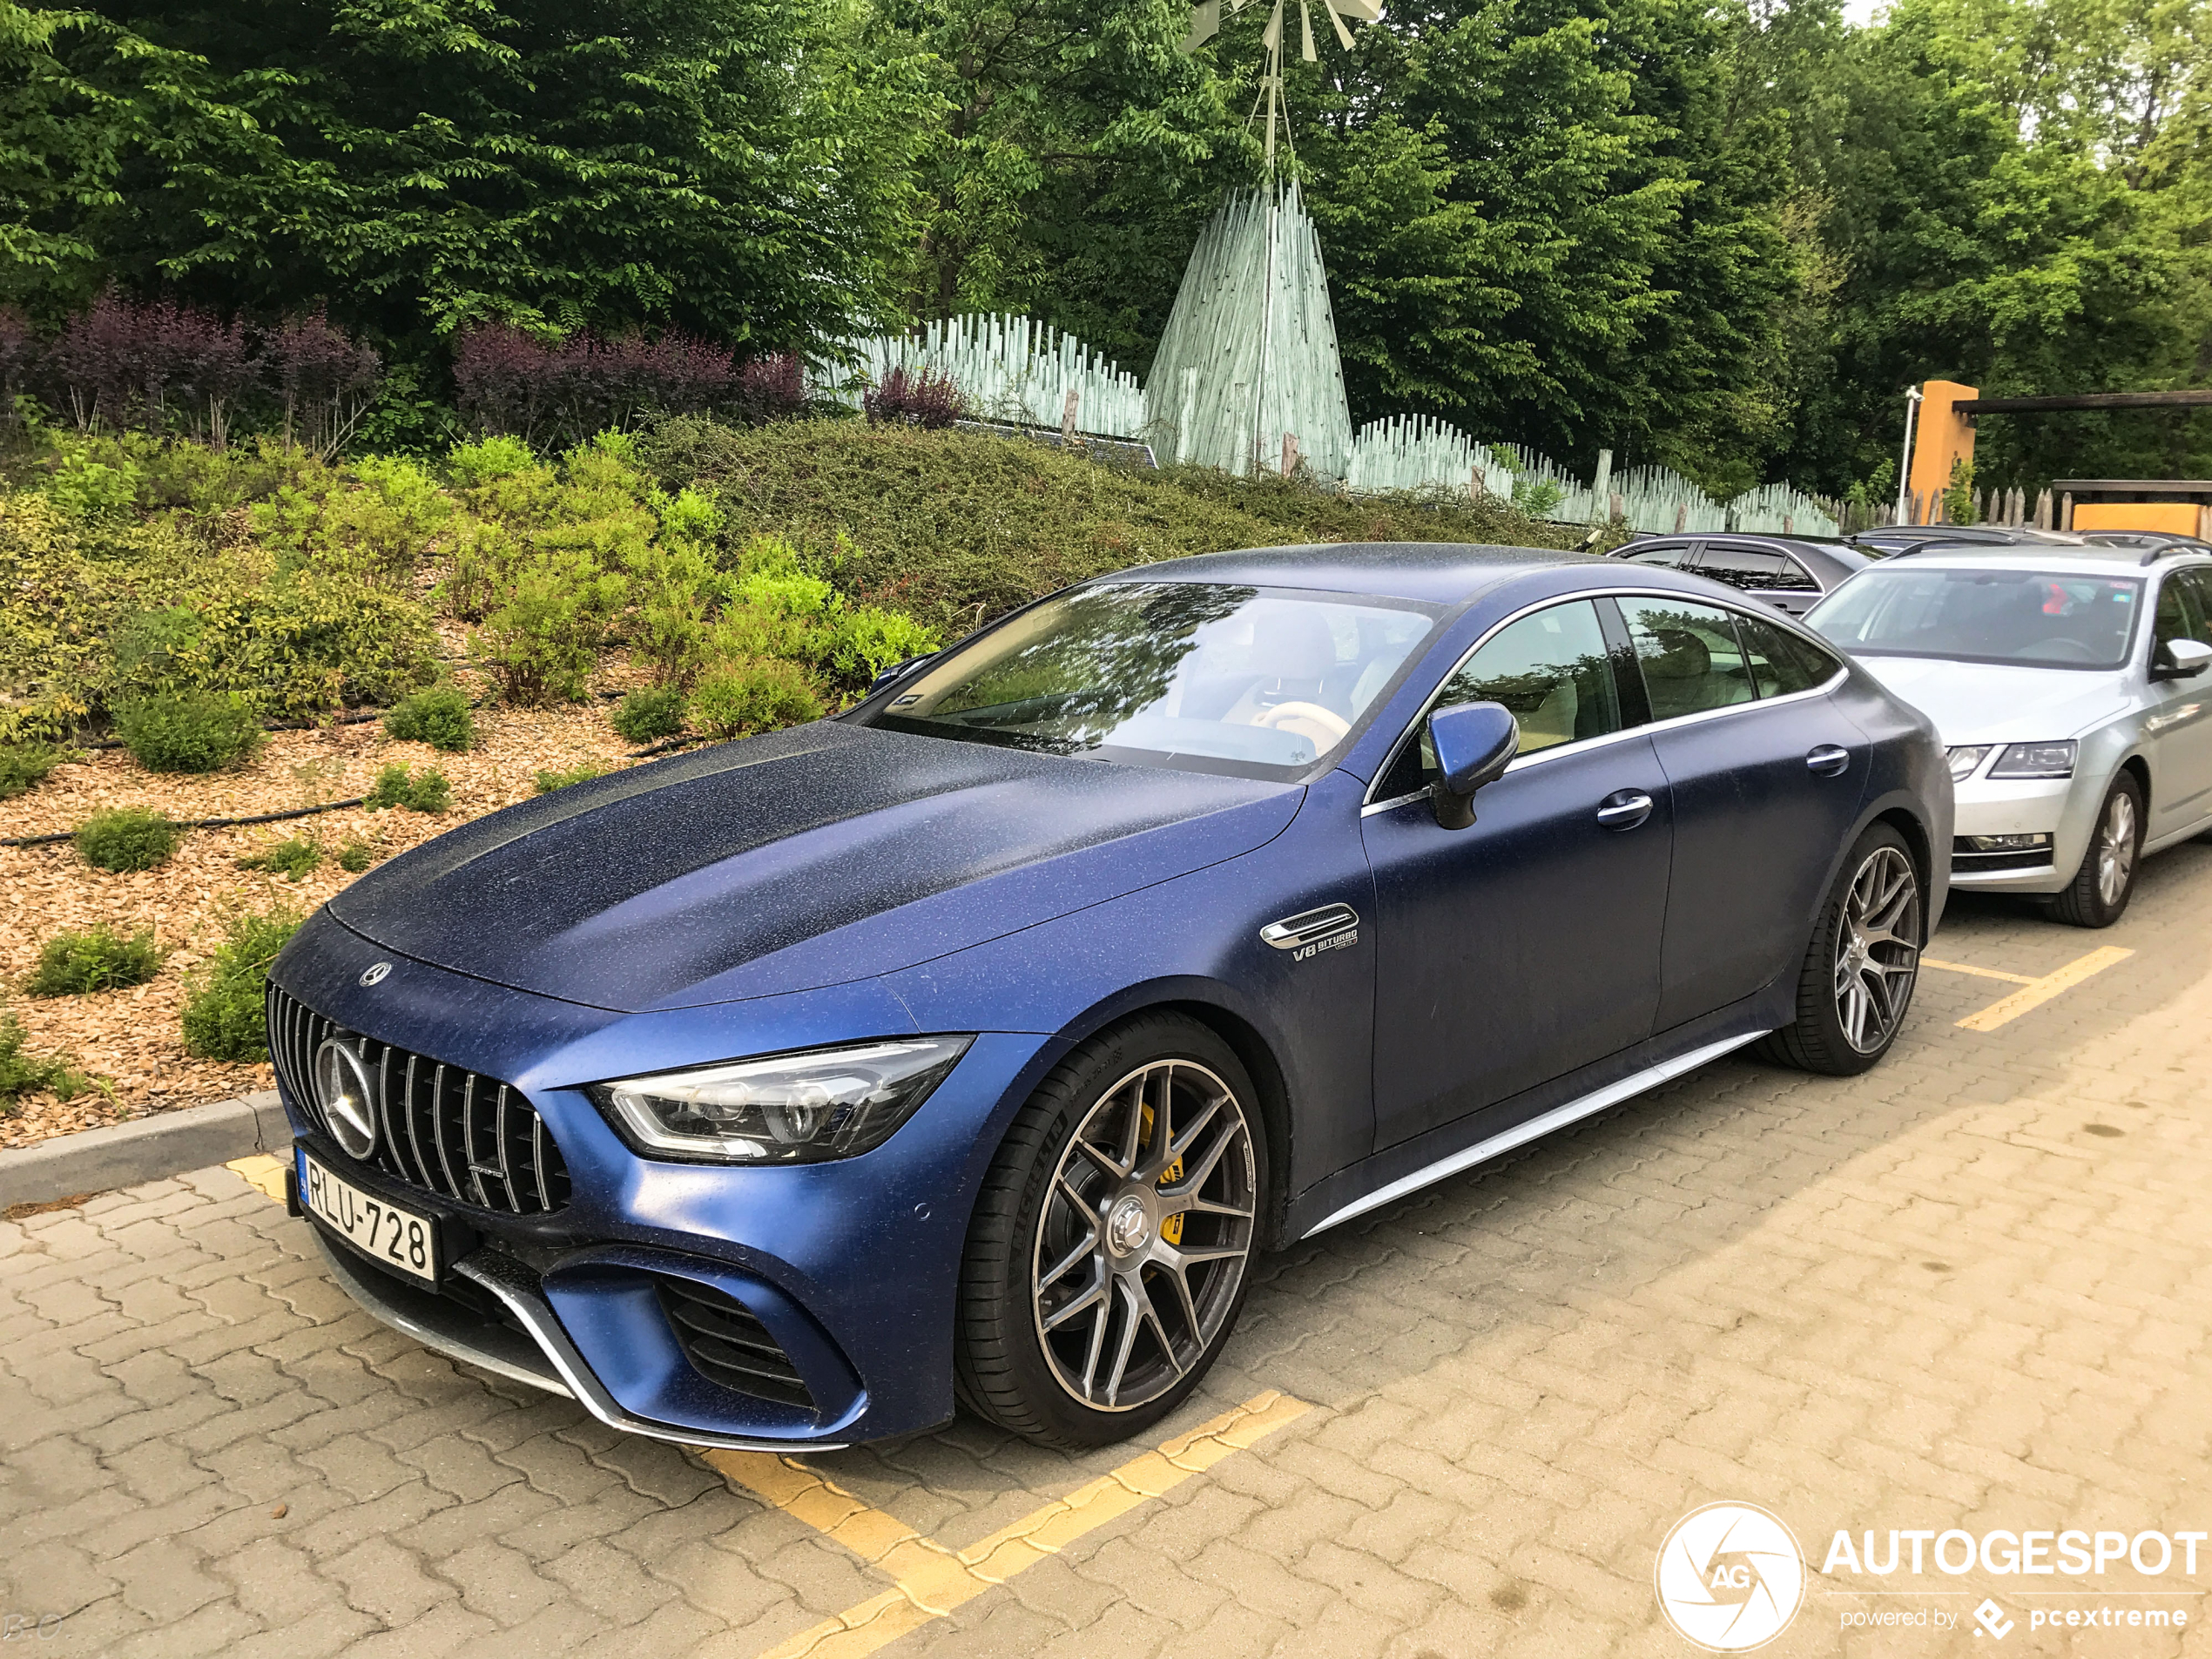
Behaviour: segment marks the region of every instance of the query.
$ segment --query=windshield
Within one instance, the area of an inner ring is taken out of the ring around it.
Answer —
[[[1332,598],[1239,584],[1105,583],[1050,598],[931,666],[884,707],[876,724],[941,737],[1245,776],[1284,777],[1333,753],[1434,624],[1429,609],[1384,600]]]
[[[1833,643],[1853,654],[1919,657],[2038,668],[2114,669],[2125,663],[2142,590],[2140,580],[1983,568],[1929,568],[1906,562],[1869,568],[1809,613],[1807,623]]]

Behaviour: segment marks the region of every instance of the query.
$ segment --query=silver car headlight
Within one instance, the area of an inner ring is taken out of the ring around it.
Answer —
[[[1970,778],[1990,751],[1990,745],[1957,746],[1949,748],[1946,752],[1949,772],[1954,782],[1962,782]]]
[[[2071,739],[2006,745],[1989,772],[1993,779],[2064,779],[2073,775],[2077,754],[2077,743]]]
[[[598,1084],[588,1091],[642,1150],[681,1158],[735,1163],[813,1163],[854,1157],[880,1144],[911,1116],[972,1044],[972,1035],[883,1040],[856,1045],[777,1055]]]

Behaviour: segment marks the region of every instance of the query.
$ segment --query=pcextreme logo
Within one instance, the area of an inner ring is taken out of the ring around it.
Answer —
[[[1688,1641],[1710,1652],[1741,1653],[1764,1646],[1786,1629],[1801,1606],[1804,1592],[1804,1562],[1795,1537],[1777,1516],[1753,1504],[1723,1501],[1702,1506],[1676,1523],[1661,1547],[1655,1569],[1656,1600],[1671,1626]]]

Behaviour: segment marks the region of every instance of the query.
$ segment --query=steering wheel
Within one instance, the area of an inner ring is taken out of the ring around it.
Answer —
[[[1293,700],[1275,705],[1258,714],[1251,723],[1256,726],[1290,732],[1315,742],[1317,752],[1327,750],[1348,733],[1350,723],[1327,708],[1311,702]]]

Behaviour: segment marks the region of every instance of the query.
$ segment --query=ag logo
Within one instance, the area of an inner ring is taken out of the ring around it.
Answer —
[[[1742,1652],[1762,1647],[1786,1629],[1802,1603],[1804,1584],[1804,1560],[1793,1535],[1777,1516],[1754,1505],[1718,1501],[1696,1509],[1676,1524],[1661,1547],[1654,1575],[1658,1602],[1670,1625],[1688,1641],[1711,1652]]]

